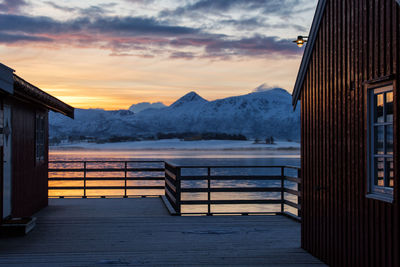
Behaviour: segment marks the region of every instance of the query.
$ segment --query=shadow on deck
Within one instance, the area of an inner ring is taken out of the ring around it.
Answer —
[[[0,239],[0,265],[6,266],[176,266],[324,266],[319,261],[300,248],[300,224],[283,216],[230,216],[178,217],[169,215],[160,198],[130,198],[126,199],[49,199],[49,206],[37,214],[37,227],[25,237]]]

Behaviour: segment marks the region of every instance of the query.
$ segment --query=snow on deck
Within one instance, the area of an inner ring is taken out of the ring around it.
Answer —
[[[282,216],[223,216],[201,217],[178,217],[169,215],[159,198],[137,198],[135,199],[49,199],[49,206],[37,214],[38,219],[36,228],[25,237],[0,239],[0,266],[167,266],[317,266],[323,266],[319,261],[300,248],[300,224]]]

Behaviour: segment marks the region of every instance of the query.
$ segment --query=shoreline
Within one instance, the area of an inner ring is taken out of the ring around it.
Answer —
[[[252,141],[209,140],[193,141],[182,141],[178,139],[169,139],[165,140],[143,141],[110,143],[104,143],[100,144],[96,143],[87,143],[87,142],[63,144],[54,146],[49,146],[49,151],[68,151],[91,150],[95,151],[99,150],[122,151],[141,151],[145,150],[152,151],[233,151],[293,151],[291,152],[300,151],[300,144],[296,142],[278,141],[274,144],[266,144],[260,143],[256,144]]]

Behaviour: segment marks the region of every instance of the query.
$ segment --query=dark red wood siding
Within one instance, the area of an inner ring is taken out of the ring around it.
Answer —
[[[19,217],[30,216],[48,204],[48,150],[47,152],[48,144],[47,127],[48,115],[47,111],[18,100],[13,100],[12,109],[12,172],[13,182],[12,187],[12,217]],[[37,112],[44,115],[46,123],[46,145],[45,143],[46,152],[45,160],[41,162],[36,162],[35,151],[35,121]]]
[[[399,253],[399,212],[400,138],[400,90],[399,86],[400,60],[400,9],[395,0],[328,0],[324,16],[322,20],[301,94],[302,140],[302,152],[302,247],[328,264],[334,266],[400,266]],[[392,75],[395,77],[395,184],[394,204],[366,198],[367,183],[366,172],[366,149],[365,82]],[[354,83],[354,90],[350,89]]]
[[[3,217],[3,186],[4,182],[3,179],[3,146],[0,146],[0,223],[2,223]],[[3,102],[4,96],[2,95],[0,95],[0,110],[3,110]],[[0,126],[0,128],[3,128],[3,126]],[[2,138],[1,134],[0,137]]]

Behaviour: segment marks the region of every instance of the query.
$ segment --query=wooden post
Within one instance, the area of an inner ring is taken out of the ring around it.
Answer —
[[[210,190],[211,186],[210,177],[211,173],[211,169],[209,166],[207,169],[208,173],[207,174],[207,186],[208,184],[207,188],[208,188],[207,192],[207,196],[208,204],[207,203],[208,209],[207,216],[211,216],[212,215],[211,212],[211,206],[210,202],[211,198],[211,194]]]
[[[176,167],[176,197],[176,211],[179,216],[181,213],[181,167]]]
[[[301,201],[302,197],[301,199],[301,183],[297,183],[297,191],[300,193],[298,197],[298,201],[297,201],[299,206],[301,207],[299,208],[298,207],[297,214],[298,212],[297,216],[301,218],[301,208],[302,208]],[[302,182],[301,177],[301,169],[298,169],[298,173],[297,176],[300,180],[300,182]]]
[[[285,212],[284,211],[284,199],[285,201],[284,194],[284,189],[285,185],[284,183],[285,181],[284,176],[285,178],[285,174],[284,172],[285,168],[283,167],[281,167],[281,213]]]
[[[86,168],[87,168],[86,164],[87,164],[85,160],[84,165],[84,178],[83,176],[84,182],[84,193],[83,198],[87,198],[86,191]]]
[[[129,197],[127,195],[127,161],[125,161],[124,164],[124,198],[125,198]]]

